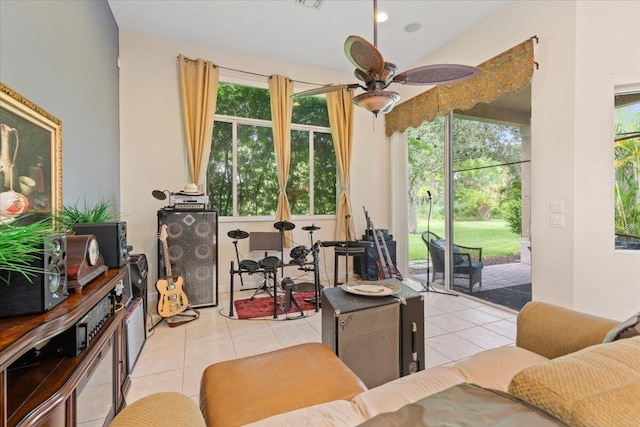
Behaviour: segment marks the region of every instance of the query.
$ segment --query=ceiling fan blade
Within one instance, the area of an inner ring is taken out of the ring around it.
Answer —
[[[480,74],[481,70],[475,67],[457,64],[436,64],[419,67],[405,71],[397,75],[393,78],[393,82],[410,85],[433,85],[456,82],[470,78]]]
[[[312,89],[294,94],[291,97],[293,98],[305,96],[312,96],[345,89],[348,90],[354,89],[360,87],[360,85],[356,83],[352,84],[332,85],[327,86],[323,86],[318,88]]]
[[[375,46],[359,36],[351,35],[346,40],[344,46],[345,55],[354,66],[359,69],[366,72],[373,72],[378,75],[382,70],[384,66],[384,61],[382,55]]]

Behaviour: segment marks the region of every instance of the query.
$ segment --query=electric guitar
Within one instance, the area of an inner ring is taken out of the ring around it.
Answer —
[[[397,269],[392,260],[382,232],[378,230],[376,230],[366,210],[363,205],[367,227],[373,237],[377,252],[378,278],[380,280],[395,278],[401,281],[403,280],[403,276]]]
[[[166,276],[157,280],[156,285],[158,292],[158,302],[157,311],[160,316],[164,318],[171,317],[185,311],[189,303],[186,295],[183,290],[184,279],[178,275],[172,275],[167,242],[167,225],[163,224],[158,237],[163,246],[163,254]]]

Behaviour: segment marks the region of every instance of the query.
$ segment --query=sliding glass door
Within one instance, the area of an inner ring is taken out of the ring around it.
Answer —
[[[480,104],[467,111],[457,111],[445,118],[440,118],[408,131],[409,151],[409,241],[410,273],[424,283],[441,285],[450,290],[464,293],[518,310],[531,298],[529,227],[530,207],[530,91],[528,87],[517,94],[506,93],[490,104]]]

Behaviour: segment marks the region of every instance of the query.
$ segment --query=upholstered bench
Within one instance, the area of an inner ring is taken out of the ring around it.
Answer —
[[[208,426],[218,426],[231,427],[243,425],[275,415],[314,405],[339,400],[348,401],[367,389],[363,382],[327,347],[318,343],[307,343],[266,353],[228,361],[217,363],[206,368],[201,379],[200,406]]]

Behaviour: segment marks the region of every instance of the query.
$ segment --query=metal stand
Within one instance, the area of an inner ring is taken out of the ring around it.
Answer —
[[[459,295],[441,291],[439,291],[430,286],[430,280],[431,275],[430,268],[430,249],[427,243],[427,279],[426,283],[422,283],[423,287],[419,292],[429,292],[433,293],[446,295],[451,296],[458,297]],[[430,191],[428,191],[429,207],[427,222],[427,233],[429,236],[430,228],[430,221],[432,210],[432,197]]]

